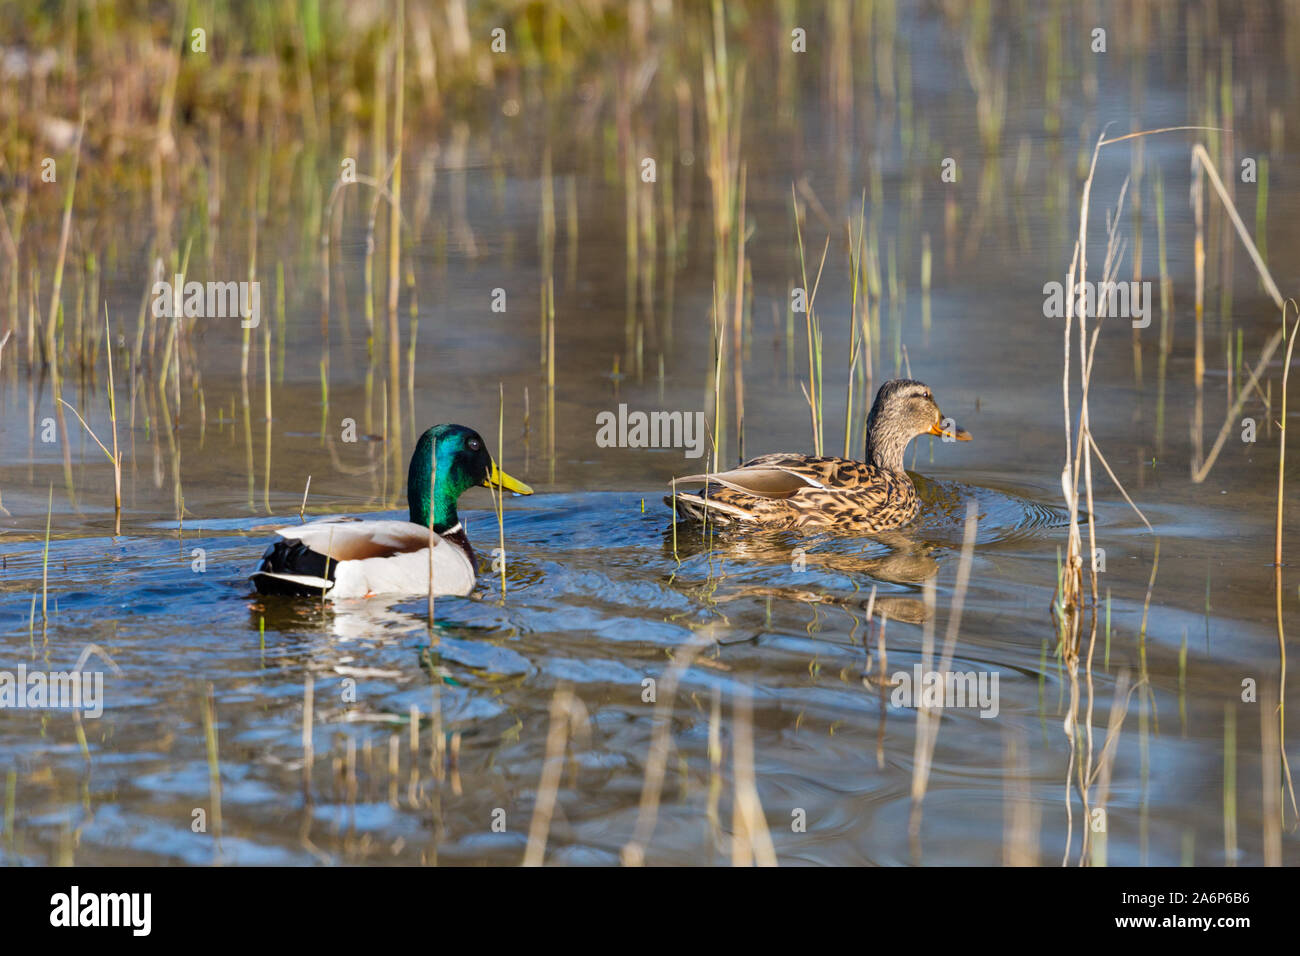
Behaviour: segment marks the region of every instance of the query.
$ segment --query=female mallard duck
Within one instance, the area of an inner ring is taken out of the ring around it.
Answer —
[[[325,591],[333,598],[360,597],[375,594],[428,594],[432,568],[434,595],[465,595],[472,591],[476,578],[476,558],[457,514],[457,500],[471,486],[499,487],[518,494],[532,494],[532,489],[498,469],[477,432],[462,425],[442,424],[428,430],[420,437],[411,459],[408,477],[409,521],[328,519],[276,530],[281,540],[268,546],[258,570],[251,578],[260,593],[319,596]],[[430,509],[433,513],[433,552],[430,557]],[[433,480],[433,450],[436,446],[436,476]]]
[[[954,425],[948,428],[928,386],[916,380],[893,380],[881,385],[867,419],[866,462],[779,452],[758,457],[733,470],[676,479],[682,481],[705,481],[702,492],[675,494],[676,510],[681,518],[711,521],[720,525],[752,526],[773,530],[839,531],[872,534],[902,526],[912,520],[919,506],[915,489],[903,466],[904,451],[913,438],[923,434],[939,435],[948,440],[971,440],[970,434]],[[673,508],[674,495],[664,499]]]

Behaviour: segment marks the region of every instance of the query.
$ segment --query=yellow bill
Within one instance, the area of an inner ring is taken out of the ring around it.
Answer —
[[[964,429],[959,427],[954,427],[951,431],[943,429],[940,423],[935,423],[928,431],[929,434],[961,441],[968,441],[972,440],[971,434]]]
[[[483,483],[484,487],[497,487],[522,495],[530,495],[534,493],[531,487],[505,473],[498,468],[495,462],[492,462],[488,477]]]

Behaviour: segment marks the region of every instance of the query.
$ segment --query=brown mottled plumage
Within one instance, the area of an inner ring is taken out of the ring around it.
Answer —
[[[675,502],[679,517],[695,520],[708,520],[723,526],[752,526],[770,530],[835,531],[872,534],[900,527],[914,519],[918,506],[916,491],[903,466],[903,453],[912,439],[922,434],[937,434],[949,440],[970,440],[970,434],[953,425],[949,430],[928,386],[916,380],[894,380],[881,385],[867,421],[867,461],[786,453],[763,455],[729,471],[690,476],[676,481],[705,481],[705,488],[697,493],[676,493]],[[674,496],[665,496],[665,502],[674,507]]]

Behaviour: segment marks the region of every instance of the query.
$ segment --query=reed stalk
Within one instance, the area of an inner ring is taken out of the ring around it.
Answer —
[[[107,312],[107,303],[105,303],[106,352],[108,371],[108,391],[113,447],[112,452],[107,448],[75,407],[60,398],[59,402],[71,410],[86,431],[108,458],[114,469],[115,536],[120,536],[121,509],[121,455],[118,444],[116,407],[112,355],[112,339]]]
[[[863,351],[862,336],[863,330],[858,325],[858,302],[862,269],[863,236],[865,227],[865,188],[862,193],[858,232],[855,240],[851,220],[845,225],[848,233],[851,286],[850,332],[850,350],[846,397],[845,425],[843,458],[851,458],[851,442],[853,427],[853,395],[859,360]],[[868,294],[862,289],[864,301]]]
[[[644,866],[646,849],[655,827],[669,753],[672,715],[676,693],[681,678],[699,653],[714,642],[707,634],[697,633],[689,641],[675,649],[671,664],[658,682],[655,706],[655,724],[646,761],[639,809],[632,839],[622,848],[621,859],[625,866]]]
[[[201,704],[209,774],[210,802],[210,814],[217,852],[219,858],[223,825],[222,814],[222,787],[220,770],[218,738],[214,692],[213,684],[208,683],[205,688]]]
[[[1277,503],[1275,525],[1274,579],[1275,605],[1275,618],[1277,623],[1280,669],[1277,715],[1278,723],[1276,740],[1291,806],[1293,817],[1300,819],[1285,743],[1285,712],[1287,665],[1286,642],[1283,623],[1283,600],[1282,555],[1285,459],[1286,450],[1288,387],[1289,375],[1296,338],[1300,331],[1300,306],[1297,306],[1298,317],[1292,327],[1285,360],[1283,366],[1279,426],[1279,453]],[[1285,324],[1287,308],[1284,303],[1282,320]],[[1293,299],[1287,302],[1296,305]]]
[[[72,218],[72,213],[79,169],[81,146],[85,128],[86,118],[83,110],[73,150],[73,163],[70,183],[65,196],[59,244],[56,260],[48,315],[45,331],[45,359],[50,368],[57,386],[60,375],[59,355],[55,348],[55,333],[61,309],[61,291]]]
[[[815,300],[831,237],[826,240],[813,287],[809,290],[798,202],[792,183],[792,197],[800,262],[801,277],[805,294],[805,319],[808,356],[809,380],[803,391],[810,410],[815,455],[821,456],[823,445],[822,390],[822,335],[815,311]]]
[[[586,710],[567,686],[560,686],[553,696],[549,713],[549,724],[543,768],[528,834],[523,865],[529,867],[541,866],[544,861],[545,849],[563,769],[563,758],[574,724],[586,720]]]
[[[500,564],[502,597],[503,603],[507,591],[506,568],[506,555],[504,533],[503,502],[504,488],[498,486],[494,489],[495,507],[499,534]],[[504,472],[504,382],[499,382],[498,444],[497,468]]]
[[[392,384],[388,394],[391,434],[397,437],[391,451],[395,468],[400,468],[401,454],[400,336],[398,324],[398,307],[400,286],[402,165],[404,142],[405,67],[406,28],[405,21],[405,0],[397,0],[397,17],[394,41],[396,49],[393,79],[394,100],[393,136],[394,152],[390,188],[392,200],[389,216],[388,252],[389,256],[389,277],[387,301],[389,378]]]

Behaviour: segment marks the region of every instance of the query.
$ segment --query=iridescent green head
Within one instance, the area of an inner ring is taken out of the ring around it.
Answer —
[[[412,456],[408,476],[408,503],[411,522],[428,527],[432,507],[434,532],[441,534],[458,524],[457,501],[462,493],[473,486],[498,487],[520,494],[532,494],[532,488],[502,472],[497,468],[480,434],[462,425],[441,424],[429,429],[420,437]]]

